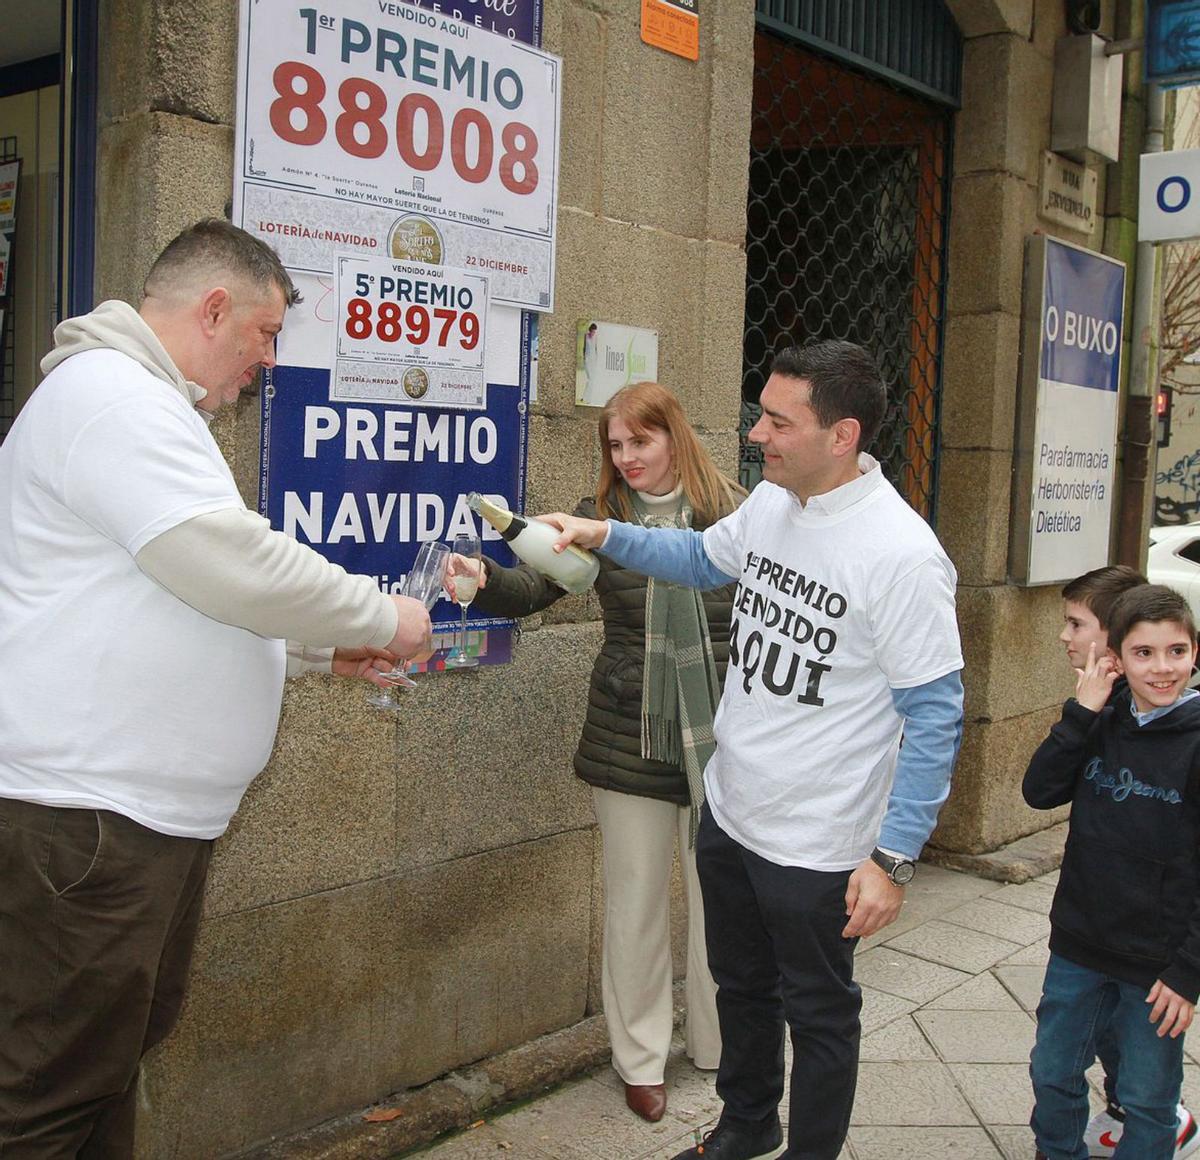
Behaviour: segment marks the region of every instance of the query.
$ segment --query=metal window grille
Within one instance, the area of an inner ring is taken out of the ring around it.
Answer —
[[[12,308],[13,296],[13,286],[12,271],[10,266],[8,282],[9,288],[8,296],[0,297],[0,309],[3,313],[3,321],[0,325],[0,443],[6,437],[15,416],[15,365],[14,342],[15,315]],[[0,137],[0,163],[17,159],[18,140],[16,136]],[[14,255],[10,253],[10,264]]]
[[[888,478],[927,519],[934,515],[944,294],[951,110],[795,43],[758,31],[756,39],[747,226],[747,280],[741,432],[741,477],[748,488],[761,478],[761,450],[745,438],[760,413],[757,404],[774,352],[788,343],[833,338],[854,341],[869,349],[881,364],[890,392],[888,414],[872,449]]]

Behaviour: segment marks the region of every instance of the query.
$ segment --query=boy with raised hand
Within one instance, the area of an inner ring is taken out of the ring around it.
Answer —
[[[1132,588],[1148,583],[1147,577],[1123,564],[1094,569],[1068,582],[1062,589],[1064,627],[1058,639],[1065,645],[1068,661],[1078,674],[1085,666],[1090,645],[1095,644],[1098,656],[1106,655],[1108,648],[1108,624],[1113,605],[1120,596]],[[1089,1121],[1085,1136],[1089,1158],[1111,1158],[1123,1130],[1124,1115],[1116,1096],[1116,1083],[1119,1067],[1119,1053],[1112,1036],[1106,1031],[1097,1033],[1095,1048],[1103,1069],[1106,1107]],[[1183,1104],[1177,1106],[1176,1138],[1179,1156],[1187,1155],[1200,1141],[1195,1120]],[[1124,679],[1119,676],[1114,691],[1124,687]]]
[[[1063,866],[1051,911],[1050,951],[1031,1062],[1035,1107],[1031,1121],[1040,1160],[1085,1160],[1088,1087],[1083,1073],[1093,1058],[1097,1033],[1107,1028],[1122,1060],[1114,1092],[1124,1113],[1124,1128],[1113,1154],[1119,1160],[1168,1160],[1195,1150],[1196,1132],[1180,1146],[1175,1133],[1182,1073],[1182,1034],[1191,1023],[1200,984],[1200,698],[1187,685],[1197,653],[1195,623],[1185,598],[1163,586],[1141,584],[1116,600],[1109,617],[1107,654],[1090,643],[1074,697],[1032,759],[1022,787],[1027,803],[1043,810],[1073,803]],[[1126,687],[1113,688],[1122,674]]]

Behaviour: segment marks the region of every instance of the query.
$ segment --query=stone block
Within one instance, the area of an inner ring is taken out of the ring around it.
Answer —
[[[1021,782],[1030,757],[1060,715],[1057,706],[993,722],[967,722],[950,798],[940,815],[938,826],[930,840],[938,849],[968,853],[981,853],[1054,824],[1065,816],[1064,810],[1038,812],[1025,805],[1021,793]]]
[[[864,1037],[861,1042],[860,1059],[877,1061],[931,1060],[937,1057],[910,1017],[903,1017]]]
[[[115,56],[108,63],[112,75],[121,77],[120,84],[107,87],[102,115],[115,120],[149,110],[173,113],[202,121],[233,125],[235,112],[237,33],[237,6],[216,0],[197,3],[167,0],[148,6],[136,0],[113,0],[106,23],[112,32],[102,42]]]
[[[984,972],[958,987],[938,997],[926,1005],[926,1009],[969,1011],[1014,1011],[1019,1009],[1019,1005],[1009,992],[999,983],[992,972]],[[997,967],[996,971],[1011,969]]]
[[[1028,1063],[967,1063],[951,1064],[950,1069],[960,1089],[974,1108],[982,1121],[987,1124],[1027,1124],[1032,1106]]]
[[[989,723],[1052,707],[1056,710],[1074,689],[1074,677],[1058,637],[1062,628],[1061,599],[1057,585],[1026,589],[1013,586],[969,587],[960,584],[957,596],[958,617],[964,646],[967,721]],[[1029,680],[1032,673],[1038,674],[1038,680]]]
[[[1027,1124],[1019,1126],[1009,1126],[999,1125],[990,1127],[990,1134],[1000,1148],[1004,1160],[1025,1160],[1036,1151],[1035,1139],[1031,1130]],[[1094,1110],[1098,1110],[1102,1103],[1093,1097]]]
[[[967,929],[941,920],[934,920],[890,940],[884,949],[905,952],[932,963],[939,963],[962,972],[977,974],[1019,949],[1019,943]]]
[[[968,40],[964,45],[962,109],[956,121],[954,164],[957,175],[982,171],[1006,171],[1036,186],[1040,178],[1041,153],[1049,143],[1053,61],[1038,53],[1025,35],[995,35]]]
[[[1048,916],[1054,893],[1054,886],[1040,881],[1030,881],[1025,883],[1009,885],[989,896],[995,901],[1027,909],[1039,914]]]
[[[861,985],[920,1004],[925,1004],[939,995],[957,988],[971,977],[963,971],[905,954],[891,946],[877,946],[857,956],[855,962],[855,978]]]
[[[506,1153],[516,1159],[532,1155],[520,1146],[527,1140],[557,1160],[585,1160],[604,1155],[627,1158],[656,1154],[684,1125],[669,1114],[658,1124],[649,1124],[626,1110],[622,1095],[610,1085],[606,1075],[600,1074],[583,1080],[564,1089],[553,1100],[539,1101],[506,1114],[501,1121],[506,1135],[516,1146]]]
[[[1137,221],[1138,213],[1140,169],[1137,160],[1143,148],[1144,104],[1141,92],[1127,93],[1123,96],[1119,148],[1121,160],[1117,163],[1110,163],[1101,167],[1107,179],[1103,204],[1105,214]]]
[[[891,924],[860,942],[859,947],[860,952],[888,941],[904,931],[912,929],[922,923],[956,908],[965,901],[996,889],[995,884],[975,879],[965,874],[945,870],[924,860],[927,855],[923,853],[920,871],[921,889],[909,893],[898,918]]]
[[[981,314],[951,314],[946,323],[942,376],[943,387],[941,436],[943,448],[970,448],[1009,451],[1013,448],[1021,327],[1019,316],[998,312]]]
[[[940,1061],[863,1061],[859,1069],[858,1085],[851,1121],[854,1126],[887,1126],[892,1133],[900,1126],[976,1126],[977,1122],[970,1108],[956,1088],[948,1070]],[[954,1157],[978,1155],[975,1151],[953,1152]],[[924,1151],[919,1155],[928,1156],[930,1152]],[[893,1148],[889,1155],[897,1155]]]
[[[597,436],[596,411],[581,411],[579,419],[535,414],[530,417],[526,510],[532,513],[555,511],[572,512],[582,497],[594,495],[600,467],[600,450]]]
[[[641,41],[639,19],[610,19],[606,44],[603,103],[604,137],[601,160],[602,212],[608,217],[693,238],[704,236],[709,180],[706,164],[697,164],[697,142],[704,141],[712,94],[710,68],[648,46]],[[749,92],[724,95],[723,100],[745,101],[747,133],[740,142],[740,156],[748,157]],[[741,179],[742,208],[744,213],[746,178]]]
[[[964,38],[969,39],[1001,33],[1012,33],[1029,39],[1033,31],[1035,0],[947,0],[946,6],[953,16]]]
[[[1042,915],[997,901],[994,895],[976,899],[946,914],[945,921],[962,927],[996,936],[1023,945],[1048,938],[1050,929],[1048,920]]]
[[[135,304],[140,300],[142,282],[155,256],[181,229],[205,216],[222,216],[232,183],[233,130],[229,127],[209,124],[166,113],[151,113],[102,127],[99,133],[97,191],[97,299],[120,298]],[[129,197],[130,175],[135,175],[140,195]]]
[[[1064,811],[1055,811],[1045,820],[1052,823],[1047,827],[1010,841],[988,852],[976,854],[954,853],[931,845],[926,847],[922,856],[935,864],[999,882],[1014,884],[1024,884],[1039,881],[1054,882],[1062,861],[1066,832],[1066,823],[1054,819],[1065,816]]]
[[[955,272],[948,289],[948,313],[986,313],[998,310],[1018,317],[1021,310],[1025,236],[1031,229],[1036,217],[1036,187],[1009,173],[967,173],[953,179],[949,249],[954,258]]]
[[[943,449],[939,460],[938,517],[939,537],[958,572],[960,585],[975,585],[1004,582],[1008,570],[1009,515],[1011,503],[1012,455],[1006,451]]]
[[[704,243],[702,296],[698,305],[702,312],[699,339],[699,362],[684,361],[689,353],[682,349],[670,352],[669,361],[664,361],[660,346],[660,377],[677,392],[692,424],[703,430],[736,430],[741,406],[743,323],[741,304],[744,300],[746,268],[744,251],[738,246],[709,241]],[[738,303],[737,311],[729,309],[731,303]]]
[[[708,238],[722,241],[741,248],[745,242],[754,59],[752,35],[754,20],[743,20],[748,6],[728,4],[728,10],[740,10],[727,33],[718,38],[722,48],[708,63],[709,109],[702,115],[701,124],[707,137],[707,188],[705,192],[704,230]],[[711,7],[702,17],[716,23],[718,18]],[[686,132],[679,135],[686,140]]]
[[[583,1018],[587,1002],[593,839],[590,829],[566,832],[429,867],[395,881],[394,908],[380,917],[393,933],[377,997],[381,1010],[370,1041],[378,1062],[376,1090],[387,1091],[424,1082],[456,1066],[500,1051]]]
[[[147,80],[152,67],[154,8],[138,0],[109,0],[99,11],[99,40],[105,47],[105,69],[101,70],[98,97],[98,124],[102,126],[148,110],[151,104],[147,88]]]
[[[394,765],[397,716],[368,706],[366,683],[314,674],[288,682],[274,752],[266,769],[251,786],[226,835],[218,843],[209,880],[206,907],[215,916],[381,877],[393,868],[393,835],[397,805],[397,772]]]
[[[914,1017],[943,1060],[949,1063],[1022,1063],[1027,1065],[1035,1034],[1035,1023],[1027,1012],[994,1012],[918,1011]]]
[[[575,409],[576,324],[582,319],[600,319],[659,331],[659,378],[678,390],[673,374],[694,378],[703,360],[700,328],[705,317],[704,303],[706,244],[669,233],[559,207],[559,254],[579,255],[579,260],[559,264],[555,314],[543,316],[539,352],[539,413],[583,418],[594,425],[594,409]],[[725,303],[727,333],[737,332],[736,345],[740,350],[743,288]]]
[[[739,432],[737,428],[731,427],[720,431],[712,432],[697,431],[699,439],[712,456],[719,470],[729,478],[737,481],[739,474]]]
[[[722,4],[709,6],[701,18],[701,64],[705,58],[705,50],[710,44],[714,58],[727,57],[752,60],[755,31],[755,4],[750,0],[729,0]]]
[[[139,1156],[221,1156],[239,1150],[274,1133],[288,1132],[374,1100],[383,1089],[377,1081],[377,1051],[408,1054],[445,1013],[440,1011],[390,1031],[383,1021],[390,980],[383,969],[400,937],[394,882],[380,881],[206,920],[202,926],[185,1006],[178,1029],[149,1060],[143,1073],[138,1142]]]
[[[900,997],[876,990],[867,985],[862,985],[862,1006],[860,1019],[863,1036],[870,1036],[904,1018],[916,1009],[916,1004]]]
[[[864,1127],[853,1127],[849,1136],[857,1160],[962,1160],[966,1157],[976,1160],[1004,1160],[982,1127]]]
[[[1035,1013],[1041,995],[1044,973],[1043,968],[1032,966],[1001,965],[994,968],[995,976],[1012,995],[1024,1010]]]
[[[572,206],[592,213],[599,212],[601,204],[601,165],[604,149],[604,92],[609,20],[602,14],[575,3],[568,3],[561,6],[562,37],[552,50],[563,55],[562,125],[559,196],[559,206]]]
[[[1027,966],[1040,966],[1044,968],[1048,961],[1050,952],[1048,946],[1043,944],[1032,944],[1002,961],[998,966],[1018,965]]]
[[[392,877],[205,921],[202,930],[185,1011],[178,1032],[147,1062],[139,1132],[139,1155],[222,1155],[377,1100],[381,1096],[578,1021],[586,1001],[591,836],[578,831],[444,864],[403,878]]]
[[[563,625],[532,632],[522,637],[513,665],[423,677],[420,690],[406,700],[396,726],[395,773],[395,863],[402,871],[431,865],[486,850],[518,844],[563,831],[590,830],[593,820],[588,788],[574,776],[572,760],[582,726],[588,680],[599,641],[599,625]]]

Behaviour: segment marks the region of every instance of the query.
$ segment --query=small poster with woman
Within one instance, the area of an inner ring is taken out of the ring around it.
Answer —
[[[633,383],[656,380],[658,372],[658,331],[586,319],[578,323],[577,344],[576,404],[586,406],[603,407],[618,390]]]

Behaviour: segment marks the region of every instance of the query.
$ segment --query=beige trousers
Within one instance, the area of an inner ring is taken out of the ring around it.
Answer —
[[[630,1085],[662,1084],[673,1031],[672,970],[670,939],[671,872],[678,845],[688,910],[686,998],[686,1052],[699,1068],[714,1069],[719,1065],[721,1047],[715,1000],[716,989],[707,966],[703,910],[694,849],[688,849],[689,809],[669,803],[592,787],[595,810],[604,842],[605,922],[602,956],[602,994],[616,1072]]]

